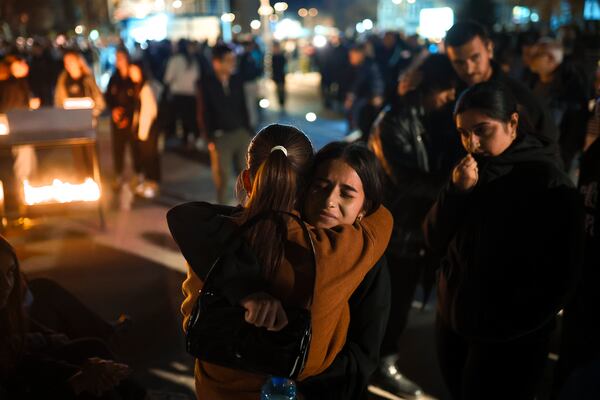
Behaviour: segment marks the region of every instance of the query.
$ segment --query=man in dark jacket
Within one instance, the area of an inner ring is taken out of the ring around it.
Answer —
[[[278,99],[281,111],[284,111],[286,97],[285,88],[285,80],[286,76],[287,60],[280,43],[276,41],[273,45],[272,64],[272,78],[276,86]]]
[[[457,89],[457,94],[461,93],[466,88],[478,83],[490,80],[498,81],[509,87],[519,104],[526,112],[535,132],[557,142],[559,136],[557,128],[549,113],[526,86],[507,75],[492,61],[493,53],[493,44],[485,28],[476,22],[464,21],[455,24],[447,33],[445,41],[448,56],[457,74],[462,82]]]
[[[344,107],[347,113],[349,122],[349,130],[352,136],[347,140],[357,139],[361,137],[366,138],[369,132],[371,126],[380,108],[383,104],[384,89],[384,83],[377,65],[374,61],[367,57],[365,44],[358,44],[350,49],[349,56],[349,60],[352,70],[348,85]]]
[[[550,38],[544,38],[538,42],[533,51],[532,62],[532,70],[539,76],[533,86],[533,92],[541,103],[550,111],[554,121],[559,128],[560,135],[559,140],[560,150],[565,169],[569,172],[576,154],[583,149],[588,113],[588,106],[589,92],[585,77],[573,65],[563,61],[564,57],[564,49],[560,43]]]
[[[228,189],[232,175],[232,167],[235,161],[235,173],[240,173],[245,167],[245,156],[252,131],[250,125],[243,80],[238,74],[233,74],[236,67],[236,59],[233,51],[228,45],[218,45],[213,48],[212,57],[213,74],[204,74],[201,84],[201,97],[200,102],[204,125],[203,129],[209,148],[213,178],[217,192],[217,201],[222,204],[232,200],[232,191]]]
[[[399,99],[390,107],[386,107],[375,123],[368,143],[382,164],[387,177],[385,206],[394,214],[394,227],[386,255],[390,268],[392,291],[391,315],[381,349],[383,363],[376,372],[372,383],[394,395],[415,396],[419,388],[389,366],[394,366],[398,358],[398,340],[406,325],[417,285],[422,277],[432,285],[436,262],[425,248],[421,225],[426,214],[454,165],[463,154],[459,139],[452,124],[442,125],[447,119],[438,117],[454,99],[457,79],[447,56],[434,54],[425,59],[416,73],[420,82],[416,89]]]
[[[133,119],[135,107],[137,103],[134,84],[129,77],[129,70],[130,60],[129,55],[126,49],[119,49],[116,54],[116,69],[110,80],[105,94],[106,102],[111,112],[111,119],[112,137],[114,169],[116,177],[116,186],[119,187],[122,183],[126,146],[129,145],[131,155],[134,162],[134,168],[137,173],[141,173],[141,157],[137,143],[137,132],[133,132]]]

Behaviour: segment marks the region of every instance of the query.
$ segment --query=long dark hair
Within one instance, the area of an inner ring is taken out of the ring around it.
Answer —
[[[290,212],[296,209],[297,201],[305,186],[305,177],[310,168],[313,157],[313,147],[307,136],[297,128],[285,125],[273,124],[264,128],[254,137],[249,146],[247,154],[247,167],[252,183],[252,189],[250,193],[245,193],[242,175],[238,179],[237,190],[238,196],[243,195],[241,200],[245,207],[241,217],[242,222],[246,221],[256,215],[273,210]],[[260,221],[247,231],[247,239],[263,266],[266,278],[270,278],[282,262],[284,254],[281,225],[276,219],[268,218]],[[282,146],[287,151],[287,155],[280,149],[273,150],[274,146]]]
[[[25,319],[23,305],[23,282],[17,257],[13,248],[7,240],[0,235],[0,252],[7,254],[13,259],[16,267],[14,273],[14,285],[8,298],[6,307],[0,310],[0,374],[5,372],[13,367],[21,353],[22,349],[25,330]]]
[[[514,113],[519,113],[519,121],[517,129],[517,135],[522,136],[533,132],[533,128],[526,110],[518,104],[517,100],[510,89],[505,84],[491,80],[476,84],[464,91],[457,100],[454,111],[454,119],[456,120],[457,115],[471,109],[475,109],[488,117],[501,122],[508,123]]]
[[[382,203],[383,199],[382,168],[375,154],[368,149],[363,143],[331,142],[318,151],[315,157],[313,168],[311,175],[313,177],[319,165],[332,160],[340,160],[344,162],[354,169],[361,180],[365,196],[365,200],[363,208],[367,216],[377,210]]]

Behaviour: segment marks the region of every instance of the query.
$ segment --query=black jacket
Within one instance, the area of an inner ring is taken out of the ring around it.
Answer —
[[[352,95],[356,98],[361,98],[370,99],[377,96],[383,96],[385,91],[383,79],[376,63],[367,57],[362,64],[351,68],[352,72],[348,86],[348,93]]]
[[[459,193],[450,182],[429,212],[424,225],[426,240],[431,247],[443,254],[438,285],[438,311],[442,319],[459,334],[467,338],[492,341],[509,340],[533,331],[550,321],[563,306],[576,278],[580,265],[582,224],[581,201],[571,182],[554,161],[553,149],[537,137],[525,135],[519,138],[500,156],[478,159],[480,175],[478,183],[470,193]]]
[[[30,88],[26,78],[21,78],[19,79],[11,77],[5,80],[0,80],[0,113],[5,113],[12,110],[19,109],[29,109]]]
[[[382,257],[369,272],[349,300],[351,318],[346,343],[331,365],[320,374],[298,383],[299,390],[307,400],[357,400],[364,399],[366,394],[369,380],[379,364],[380,358],[380,350],[387,325],[391,302],[391,287],[389,273],[386,259]]]
[[[369,141],[371,147],[385,170],[388,182],[385,192],[385,205],[394,215],[394,228],[388,249],[404,257],[422,255],[423,243],[421,226],[426,213],[430,208],[456,162],[465,154],[454,126],[442,126],[441,122],[447,120],[431,113],[427,116],[421,104],[419,92],[411,92],[397,103],[384,109],[374,124]]]
[[[588,85],[583,75],[573,66],[563,62],[555,72],[553,81],[548,84],[544,84],[539,81],[534,85],[533,91],[540,102],[549,112],[559,130],[559,142],[561,155],[566,168],[570,167],[574,157],[583,147],[588,116],[588,102],[589,98]]]
[[[123,118],[127,118],[130,126],[131,124],[137,103],[137,92],[134,84],[129,77],[123,78],[116,70],[111,77],[106,90],[105,99],[108,106],[111,110],[117,107],[122,107],[124,110]]]
[[[226,89],[214,74],[205,74],[201,80],[201,86],[200,90],[202,97],[204,123],[208,136],[212,139],[216,130],[229,131],[242,128],[252,131],[249,120],[248,111],[246,107],[243,83],[240,75],[232,75],[230,79],[228,88]]]

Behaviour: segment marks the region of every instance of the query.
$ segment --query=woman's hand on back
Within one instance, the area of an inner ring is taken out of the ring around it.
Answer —
[[[245,321],[257,327],[263,327],[271,331],[279,331],[285,327],[288,322],[286,313],[280,301],[267,293],[259,292],[250,295],[240,301],[240,305],[246,309],[245,317]]]
[[[477,162],[470,153],[465,157],[459,163],[454,169],[452,173],[452,183],[458,190],[463,192],[467,192],[474,188],[478,181],[478,169]]]

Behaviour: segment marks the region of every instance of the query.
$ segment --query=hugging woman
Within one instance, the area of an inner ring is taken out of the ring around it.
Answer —
[[[297,222],[290,219],[286,224],[286,231],[283,235],[270,220],[260,221],[244,236],[248,251],[257,257],[247,257],[230,271],[222,271],[222,289],[232,304],[239,304],[246,308],[246,321],[275,331],[282,328],[286,322],[283,305],[306,307],[310,301],[313,335],[305,368],[298,377],[300,394],[305,390],[307,398],[315,398],[309,393],[314,388],[327,386],[317,380],[320,375],[331,374],[330,386],[338,386],[341,394],[345,382],[353,377],[345,378],[337,361],[348,362],[355,350],[349,349],[350,299],[383,255],[391,233],[392,219],[390,213],[381,206],[381,185],[375,157],[365,149],[350,151],[340,144],[319,163],[319,154],[313,171],[314,179],[306,192],[307,177],[313,167],[313,150],[310,141],[301,131],[289,126],[271,125],[259,132],[248,147],[247,165],[238,182],[245,195],[242,207],[235,208],[199,203],[187,203],[171,209],[167,216],[170,229],[189,265],[187,278],[182,287],[186,298],[181,308],[187,321],[208,270],[227,244],[225,238],[243,222],[265,211],[275,210],[299,213],[309,224],[309,232],[315,248],[316,270],[313,264],[310,246]],[[267,377],[221,367],[196,360],[196,390],[199,399],[256,399]],[[379,320],[382,335],[387,319],[388,309],[383,306]],[[388,297],[380,302],[389,306],[389,286],[382,285],[380,291],[388,290]],[[374,281],[380,284],[385,271],[374,275]],[[352,367],[359,368],[361,363],[355,362]]]

